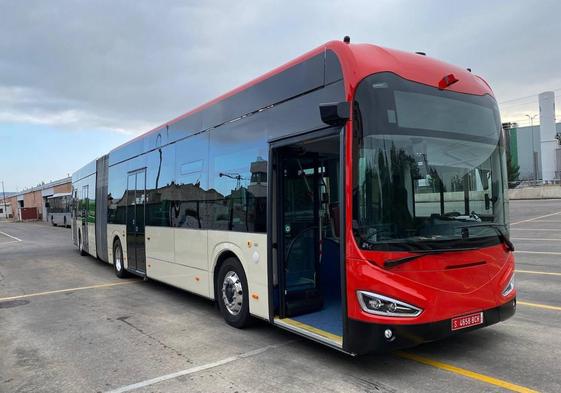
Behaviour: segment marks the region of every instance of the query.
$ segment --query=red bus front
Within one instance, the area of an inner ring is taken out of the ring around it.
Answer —
[[[362,78],[352,90],[352,119],[347,128],[346,232],[346,285],[348,321],[344,345],[349,352],[358,353],[409,346],[489,325],[509,318],[515,311],[514,267],[513,248],[508,238],[508,210],[506,165],[504,143],[497,104],[490,92],[473,94],[448,88],[455,78],[444,80],[440,87],[419,82],[385,70]]]

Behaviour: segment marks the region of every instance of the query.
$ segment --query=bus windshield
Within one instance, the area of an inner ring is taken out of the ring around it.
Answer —
[[[358,87],[353,105],[353,231],[359,247],[368,250],[429,250],[487,246],[500,243],[500,234],[507,231],[506,169],[503,136],[496,102],[490,95],[478,96],[442,90],[403,79],[392,73],[378,73],[364,79]]]

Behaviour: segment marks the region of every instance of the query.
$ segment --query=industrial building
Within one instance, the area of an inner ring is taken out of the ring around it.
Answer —
[[[67,177],[59,180],[44,184],[28,189],[22,191],[13,195],[6,199],[7,209],[10,213],[9,217],[19,221],[34,220],[48,221],[46,206],[47,198],[55,194],[64,193],[70,193],[72,188],[71,181],[71,177]]]
[[[559,183],[561,179],[561,123],[555,123],[555,99],[554,92],[544,92],[539,95],[539,124],[521,127],[514,123],[505,123],[503,126],[507,132],[508,141],[507,146],[513,164],[519,167],[519,180],[524,181],[540,180],[544,183]]]

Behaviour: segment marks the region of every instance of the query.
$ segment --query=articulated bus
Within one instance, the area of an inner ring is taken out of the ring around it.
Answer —
[[[51,225],[56,226],[62,226],[67,227],[71,225],[71,219],[72,193],[58,193],[46,198],[47,202],[46,206],[47,212],[47,218]]]
[[[255,317],[350,354],[358,354],[402,348],[495,324],[514,315],[516,305],[513,247],[510,242],[504,140],[497,104],[489,85],[471,71],[435,60],[421,53],[408,53],[367,44],[352,44],[345,40],[326,44],[115,149],[73,174],[73,241],[82,254],[89,254],[113,265],[117,277],[132,275],[157,280],[214,300],[227,323],[242,329]]]

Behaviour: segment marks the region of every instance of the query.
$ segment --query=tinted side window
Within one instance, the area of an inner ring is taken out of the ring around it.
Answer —
[[[176,156],[175,167],[175,175],[176,183],[174,189],[174,201],[171,207],[171,221],[173,226],[178,227],[201,229],[206,229],[208,226],[208,221],[206,203],[209,198],[208,179],[208,166],[207,162],[209,133],[207,132],[202,134],[196,135],[180,141],[175,144],[175,152]]]
[[[267,166],[268,148],[265,128],[256,124],[260,114],[211,130],[210,179],[211,194],[213,198],[208,203],[212,229],[248,232],[266,232],[266,222]]]
[[[109,167],[108,172],[108,224],[125,224],[126,214],[126,197],[125,193],[127,188],[127,163],[125,162]]]
[[[147,172],[146,175],[146,204],[145,208],[146,214],[145,222],[147,226],[171,226],[171,216],[170,214],[176,187],[174,174],[175,156],[175,150],[173,145],[169,145],[151,152],[147,154],[146,161]]]

